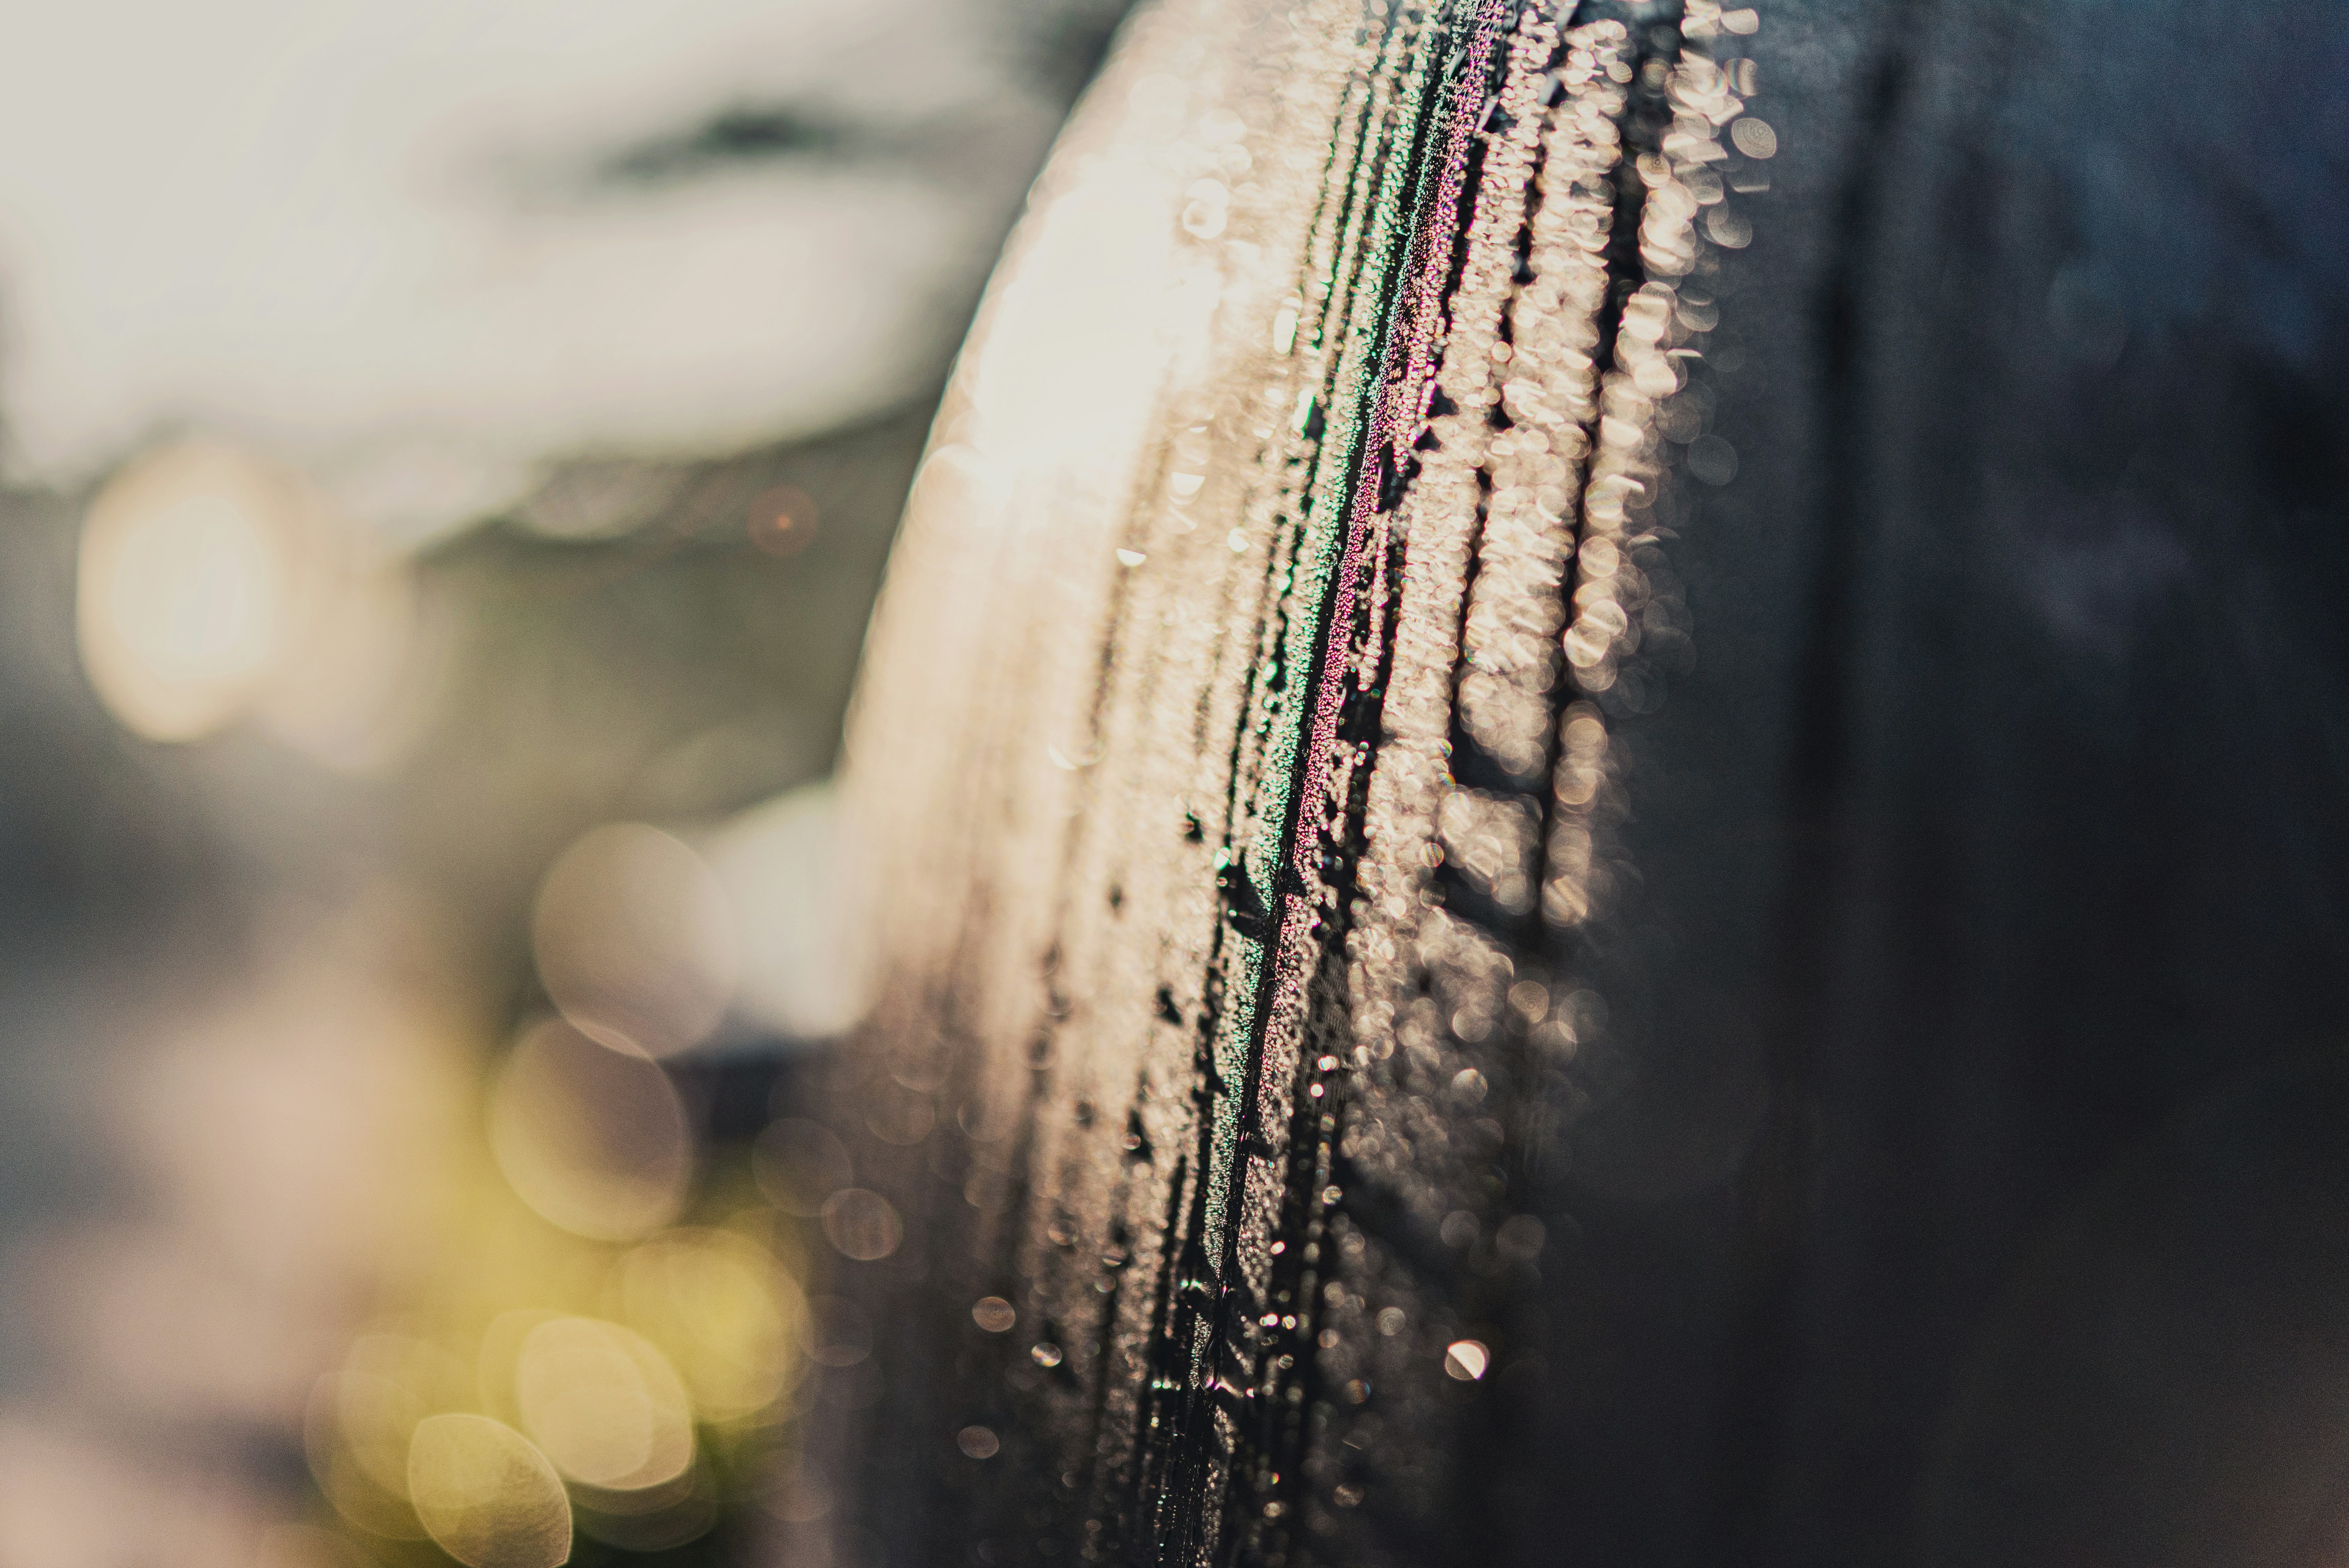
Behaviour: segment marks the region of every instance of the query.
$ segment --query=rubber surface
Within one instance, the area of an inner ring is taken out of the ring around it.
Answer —
[[[2349,1139],[2336,1057],[2349,1004],[2349,573],[2347,36],[2311,7],[2054,5],[1512,7],[1174,0],[1137,18],[1037,191],[943,409],[874,629],[851,745],[886,981],[838,1100],[861,1178],[903,1222],[902,1243],[843,1276],[877,1325],[875,1403],[828,1417],[811,1445],[844,1495],[833,1541],[899,1563],[2326,1562],[2349,1474]]]

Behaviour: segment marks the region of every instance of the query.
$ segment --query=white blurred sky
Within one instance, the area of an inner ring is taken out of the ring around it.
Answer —
[[[1021,98],[975,0],[88,0],[18,10],[0,67],[0,459],[16,478],[72,485],[102,471],[153,432],[192,428],[247,443],[305,469],[385,533],[411,537],[512,498],[545,457],[595,449],[692,454],[813,429],[910,391],[938,354],[936,305],[961,288],[1050,127],[1050,107]],[[1007,178],[936,179],[903,159],[831,168],[807,160],[771,160],[665,185],[596,182],[596,167],[631,146],[689,134],[717,111],[784,104],[893,132],[926,117],[983,116],[1002,139]]]

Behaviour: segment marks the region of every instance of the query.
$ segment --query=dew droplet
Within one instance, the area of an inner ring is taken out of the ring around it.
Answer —
[[[1489,1366],[1490,1355],[1488,1348],[1481,1342],[1472,1339],[1464,1339],[1453,1343],[1446,1349],[1444,1365],[1444,1370],[1449,1377],[1461,1381],[1475,1381],[1482,1378]]]
[[[1699,437],[1688,445],[1688,468],[1692,476],[1709,484],[1724,485],[1735,477],[1739,465],[1738,454],[1732,444],[1718,435],[1707,434]]]
[[[1535,1216],[1519,1213],[1502,1222],[1495,1232],[1495,1247],[1500,1254],[1515,1261],[1528,1262],[1538,1256],[1544,1245],[1546,1232],[1542,1222]]]
[[[826,1236],[843,1256],[858,1262],[875,1262],[895,1253],[903,1237],[903,1225],[893,1206],[878,1194],[862,1188],[849,1188],[833,1194],[823,1206],[820,1218]]]
[[[1748,157],[1764,160],[1773,157],[1777,150],[1777,139],[1775,129],[1764,121],[1750,115],[1737,119],[1730,129],[1730,139],[1739,152]]]

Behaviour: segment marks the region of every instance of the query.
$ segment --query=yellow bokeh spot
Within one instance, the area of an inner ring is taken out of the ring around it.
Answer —
[[[369,1334],[354,1342],[340,1368],[322,1378],[314,1390],[305,1419],[305,1446],[320,1485],[341,1513],[369,1532],[396,1539],[414,1539],[420,1530],[406,1498],[410,1439],[424,1418],[465,1404],[468,1382],[461,1364],[437,1346],[396,1335]]]
[[[613,1240],[634,1239],[658,1228],[676,1215],[692,1175],[694,1145],[681,1101],[663,1069],[639,1053],[603,1046],[561,1020],[548,1020],[523,1036],[500,1075],[491,1100],[491,1138],[498,1164],[518,1194],[542,1216],[579,1235]]]
[[[805,1327],[806,1306],[800,1290],[764,1251],[742,1237],[712,1229],[672,1232],[634,1249],[618,1274],[625,1317],[667,1352],[703,1416],[718,1421],[749,1416],[772,1404],[791,1384]]]
[[[524,1336],[517,1358],[513,1391],[523,1426],[565,1478],[608,1491],[633,1491],[673,1482],[691,1466],[694,1451],[691,1404],[680,1378],[657,1348],[640,1336],[615,1325],[580,1316],[543,1322]]]
[[[429,1418],[417,1427],[409,1458],[407,1484],[419,1519],[433,1542],[468,1568],[554,1568],[569,1557],[572,1541],[571,1511],[562,1482],[544,1455],[513,1429],[482,1416],[448,1413]]]

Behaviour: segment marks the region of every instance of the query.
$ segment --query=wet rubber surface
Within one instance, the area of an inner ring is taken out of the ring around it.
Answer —
[[[873,634],[851,747],[885,980],[835,1108],[864,1193],[840,1268],[875,1325],[875,1386],[815,1447],[845,1502],[813,1531],[905,1563],[2322,1562],[2349,1469],[2349,1430],[2294,1388],[2349,1387],[2348,1126],[2328,1115],[2349,995],[2344,339],[2346,45],[2288,5],[2202,14],[2111,6],[1433,6],[1188,2],[1139,16],[1039,187],[942,411]]]

